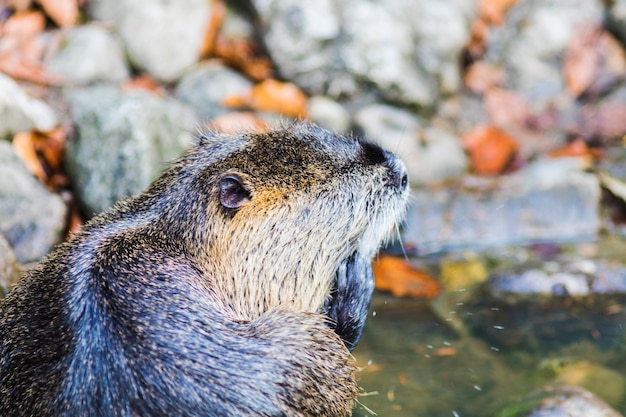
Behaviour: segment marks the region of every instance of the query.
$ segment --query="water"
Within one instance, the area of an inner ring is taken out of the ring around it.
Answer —
[[[363,369],[357,377],[364,392],[355,416],[378,416],[471,417],[499,416],[504,408],[512,406],[542,387],[564,381],[578,383],[599,394],[620,412],[626,413],[626,334],[622,323],[626,324],[626,315],[617,302],[608,307],[607,315],[585,314],[585,306],[558,305],[550,311],[560,320],[551,333],[536,332],[536,323],[555,323],[545,309],[522,309],[525,320],[520,320],[502,306],[487,306],[462,302],[447,302],[456,306],[449,316],[462,316],[465,327],[459,331],[458,322],[452,327],[445,316],[435,314],[429,302],[394,298],[386,294],[376,293],[362,341],[354,352],[357,362]],[[497,324],[488,323],[495,318],[502,321]]]

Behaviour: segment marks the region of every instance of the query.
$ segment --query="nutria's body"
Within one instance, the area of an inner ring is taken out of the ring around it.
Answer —
[[[343,416],[349,414],[357,392],[352,361],[347,346],[354,347],[364,324],[373,285],[369,261],[404,209],[407,192],[405,169],[394,156],[373,145],[333,134],[303,123],[284,130],[235,136],[207,136],[142,194],[117,205],[112,211],[97,217],[68,243],[63,245],[24,278],[10,294],[0,309],[0,415],[7,416]]]

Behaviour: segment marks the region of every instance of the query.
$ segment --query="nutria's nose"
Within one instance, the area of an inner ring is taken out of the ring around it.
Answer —
[[[389,184],[403,192],[408,186],[408,177],[406,169],[403,163],[393,154],[384,150],[385,157],[385,161],[383,164],[388,170]]]
[[[363,141],[361,157],[365,163],[373,165],[382,165],[387,168],[389,183],[393,187],[403,191],[408,187],[408,178],[405,166],[393,153],[384,150],[379,146],[375,144]]]

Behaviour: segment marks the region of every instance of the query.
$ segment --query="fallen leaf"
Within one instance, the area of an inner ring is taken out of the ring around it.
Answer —
[[[223,36],[218,35],[215,46],[214,56],[223,59],[225,63],[239,70],[249,77],[255,80],[262,80],[270,78],[273,74],[273,69],[270,60],[266,57],[259,54],[259,51],[255,44],[246,39],[228,39]]]
[[[479,18],[476,18],[473,23],[470,30],[470,38],[466,47],[466,51],[470,61],[479,59],[486,51],[486,42],[489,32],[489,25],[483,20]]]
[[[267,130],[268,128],[267,124],[260,118],[253,113],[249,112],[232,112],[215,118],[206,124],[206,127],[210,130],[225,133],[235,133],[243,131],[260,132]]]
[[[226,16],[227,10],[226,6],[222,0],[211,0],[211,16],[205,32],[201,48],[200,57],[209,56],[214,52],[217,39],[219,33]]]
[[[396,297],[407,297],[426,299],[431,299],[437,296],[440,292],[440,288],[437,282],[425,272],[415,268],[407,261],[403,259],[387,256],[381,256],[373,265],[376,288],[380,290],[391,292]]]
[[[484,98],[484,107],[492,122],[496,125],[503,127],[512,125],[520,127],[525,125],[530,116],[529,106],[525,98],[518,92],[496,88],[492,88],[485,93]]]
[[[61,27],[65,27],[73,25],[77,22],[78,14],[78,7],[77,0],[36,0],[42,7],[46,13],[55,23]]]
[[[578,138],[556,149],[551,150],[547,155],[552,158],[571,157],[580,157],[585,159],[591,167],[591,163],[601,155],[599,151],[590,148],[582,138]]]
[[[503,172],[518,150],[519,146],[516,140],[503,130],[492,125],[479,125],[474,128],[463,136],[463,143],[469,154],[473,172],[480,175],[495,175]]]
[[[157,82],[155,78],[147,74],[142,74],[122,83],[121,87],[121,91],[126,92],[131,91],[142,90],[151,92],[161,97],[163,97],[167,94],[164,88]]]
[[[226,97],[223,101],[223,106],[234,108],[241,108],[246,107],[258,111],[266,111],[273,112],[296,118],[302,118],[306,117],[307,102],[308,100],[306,96],[295,84],[287,82],[282,82],[272,79],[267,79],[253,86],[248,94],[241,96],[234,96]]]
[[[62,164],[64,151],[65,141],[68,132],[59,127],[46,132],[32,131],[19,133],[14,136],[12,142],[13,149],[19,157],[23,160],[30,172],[36,176],[52,190],[57,190],[61,188],[66,187],[69,182],[62,170]]]
[[[450,347],[443,347],[435,350],[434,353],[435,356],[445,357],[450,356],[455,356],[458,352],[456,348]]]
[[[493,25],[499,25],[504,24],[506,12],[514,5],[521,0],[478,0],[478,16],[487,23]]]
[[[42,61],[50,37],[39,36],[45,27],[45,17],[41,12],[35,11],[14,13],[3,26],[3,34],[0,38],[0,71],[15,79],[50,85],[59,85],[63,81],[60,76],[45,71],[42,66]]]
[[[569,91],[575,96],[579,96],[584,93],[595,95],[601,94],[623,79],[626,74],[626,56],[622,47],[615,39],[596,22],[581,24],[573,33],[564,56],[563,69],[566,85]]]
[[[475,61],[468,69],[464,78],[464,83],[467,88],[473,92],[481,94],[492,88],[500,86],[506,81],[506,75],[503,69],[497,66],[481,61]]]
[[[40,11],[26,11],[14,13],[6,22],[3,27],[3,35],[7,37],[12,37],[22,39],[32,38],[43,31],[45,27],[45,17]]]

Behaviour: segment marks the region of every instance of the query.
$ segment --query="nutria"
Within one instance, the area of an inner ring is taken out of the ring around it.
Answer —
[[[5,300],[0,311],[0,415],[9,416],[349,416],[357,393],[355,366],[349,352],[360,337],[372,292],[371,258],[403,212],[408,192],[404,166],[395,156],[370,143],[333,134],[310,124],[297,124],[281,130],[233,135],[205,134],[194,147],[139,196],[120,202],[110,211],[98,216],[27,274]]]

